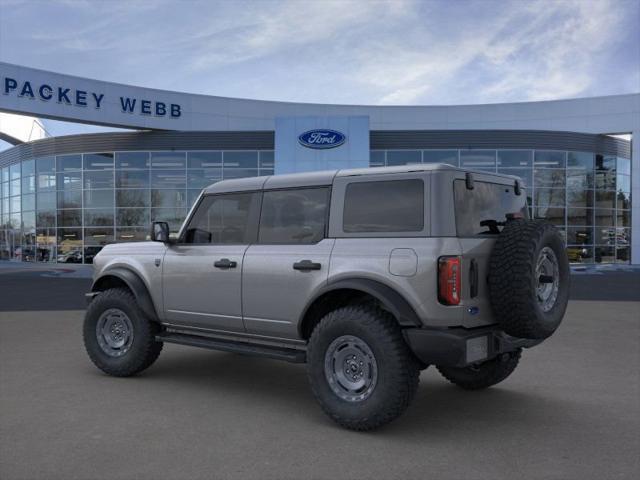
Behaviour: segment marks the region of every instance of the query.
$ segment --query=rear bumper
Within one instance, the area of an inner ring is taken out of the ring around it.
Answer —
[[[512,337],[495,327],[484,327],[471,329],[459,328],[439,329],[411,328],[403,330],[404,337],[411,350],[425,365],[436,365],[454,367],[465,367],[472,364],[487,361],[503,353],[511,352],[521,348],[530,348],[542,342],[542,340],[531,340]]]

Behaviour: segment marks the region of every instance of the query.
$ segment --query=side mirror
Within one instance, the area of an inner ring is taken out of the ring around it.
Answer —
[[[153,222],[151,232],[151,240],[165,243],[169,243],[169,226],[167,222]]]

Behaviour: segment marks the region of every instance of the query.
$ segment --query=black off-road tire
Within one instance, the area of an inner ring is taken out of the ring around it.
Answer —
[[[138,306],[135,297],[129,290],[122,288],[114,288],[102,292],[91,301],[86,312],[83,328],[83,333],[85,348],[92,362],[101,370],[110,375],[120,377],[132,376],[144,370],[153,364],[158,357],[164,344],[155,340],[156,334],[160,332],[161,328],[159,324],[148,319]],[[130,347],[122,356],[116,357],[108,355],[99,344],[96,327],[101,315],[109,309],[118,309],[126,314],[132,326],[133,335]]]
[[[313,330],[307,350],[307,371],[313,394],[326,414],[340,425],[346,428],[359,431],[371,430],[390,422],[402,414],[410,403],[417,389],[419,381],[419,364],[408,348],[403,338],[399,327],[391,314],[372,305],[360,304],[336,309],[325,316]],[[357,401],[352,401],[341,398],[331,389],[325,369],[325,357],[333,341],[344,336],[353,336],[365,342],[373,354],[377,367],[377,382],[368,397]]]
[[[548,222],[540,220],[509,220],[497,239],[490,257],[488,280],[490,301],[495,318],[506,333],[515,337],[531,339],[544,339],[553,334],[558,327],[565,313],[569,297],[570,279],[569,264],[563,240],[558,230]],[[536,268],[538,259],[545,248],[549,249],[555,254],[558,270],[558,288],[555,304],[546,312],[538,301]]]
[[[518,364],[521,356],[521,349],[513,352],[503,354],[493,359],[478,365],[463,368],[447,367],[438,366],[437,369],[448,381],[462,388],[469,390],[475,390],[487,388],[503,381],[514,371]]]

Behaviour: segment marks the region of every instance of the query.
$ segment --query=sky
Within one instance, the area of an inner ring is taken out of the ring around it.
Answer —
[[[97,0],[58,1],[0,0],[0,61],[81,76],[162,89],[223,96],[299,102],[386,105],[444,105],[546,100],[640,92],[640,0],[479,0],[297,1]],[[107,130],[102,128],[45,121],[51,134]]]

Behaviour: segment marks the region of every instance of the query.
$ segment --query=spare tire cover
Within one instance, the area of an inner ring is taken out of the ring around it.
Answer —
[[[549,337],[558,327],[565,313],[569,297],[570,279],[569,264],[563,240],[558,230],[546,221],[517,219],[508,221],[497,239],[490,257],[488,282],[491,306],[496,319],[505,333],[515,337],[531,339],[543,339]]]

